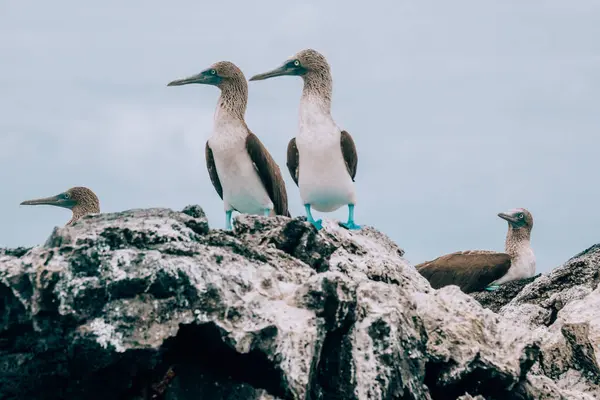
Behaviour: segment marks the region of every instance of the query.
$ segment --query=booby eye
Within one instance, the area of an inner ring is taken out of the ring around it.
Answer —
[[[295,60],[294,63],[294,64],[296,67],[300,66],[300,64],[299,60]]]
[[[524,214],[522,213],[520,213],[518,217],[519,219],[523,219],[524,218]]]
[[[70,197],[71,196],[67,193],[64,193],[64,196],[62,196],[66,199],[69,199]]]
[[[213,75],[216,75],[216,71],[217,70],[213,69],[209,72]]]

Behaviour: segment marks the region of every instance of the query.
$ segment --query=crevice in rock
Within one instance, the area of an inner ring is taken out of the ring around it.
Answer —
[[[400,286],[400,282],[396,279],[394,279],[390,277],[378,275],[370,274],[368,274],[368,278],[373,281],[386,283],[389,284],[393,284],[399,286]]]
[[[300,221],[293,220],[285,225],[280,235],[271,238],[270,242],[275,244],[276,248],[288,254],[293,256],[300,245],[303,237],[308,230],[305,224]]]
[[[332,282],[324,282],[323,290],[326,294],[324,309],[320,317],[324,317],[326,326],[329,330],[326,334],[321,349],[318,363],[311,374],[309,395],[311,399],[321,399],[325,400],[344,399],[352,400],[356,398],[354,391],[355,384],[352,349],[348,334],[356,321],[356,303],[342,304],[337,296],[337,285]]]
[[[193,370],[195,374],[210,377],[211,382],[230,382],[248,385],[257,389],[263,389],[272,395],[282,399],[292,399],[294,395],[288,390],[282,371],[259,350],[254,349],[245,354],[239,353],[222,340],[220,329],[213,323],[181,325],[176,336],[166,341],[161,350],[163,354],[161,366],[156,369],[158,375],[153,378],[157,382],[161,380],[168,369],[172,367],[176,376],[185,374],[185,370]]]
[[[589,338],[589,323],[572,323],[564,324],[561,330],[562,333],[572,350],[574,363],[578,365],[579,369],[586,373],[595,384],[600,384],[600,370],[598,361],[596,358],[593,344]]]
[[[453,400],[468,392],[473,396],[481,395],[488,400],[519,400],[521,399],[512,389],[515,383],[513,375],[507,375],[490,366],[477,359],[465,368],[464,372],[459,379],[451,377],[449,370],[455,367],[454,363],[445,361],[430,360],[426,363],[424,384],[428,387],[431,396],[433,400]]]
[[[551,312],[547,323],[546,322],[545,326],[550,326],[556,322],[559,310],[555,307],[552,307],[550,311]]]
[[[310,389],[310,399],[321,399],[325,400],[344,399],[352,400],[356,398],[354,394],[354,385],[352,351],[351,345],[347,336],[352,326],[352,320],[341,327],[327,333],[322,346],[318,364],[311,380],[312,382]]]

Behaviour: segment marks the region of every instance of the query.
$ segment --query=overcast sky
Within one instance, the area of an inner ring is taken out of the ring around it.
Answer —
[[[594,0],[512,1],[303,1],[129,1],[105,0],[101,2],[0,0],[0,246],[41,245],[55,227],[67,223],[71,212],[59,208],[18,206],[22,200],[57,194],[73,186],[87,186],[98,194],[103,212],[149,207],[183,208],[186,204],[202,204],[213,228],[224,228],[223,204],[211,185],[205,166],[204,145],[209,135],[219,89],[205,86],[165,87],[169,81],[199,72],[220,59],[234,62],[249,76],[273,68],[301,49],[311,47],[323,53],[331,63],[334,80],[333,115],[338,125],[352,133],[359,152],[356,219],[359,224],[374,226],[391,236],[406,252],[406,257],[414,264],[453,251],[471,249],[503,250],[507,224],[495,214],[518,206],[530,209],[535,219],[532,241],[540,272],[548,271],[600,239],[600,184],[600,2]],[[286,145],[296,133],[301,78],[286,77],[251,83],[247,122],[279,163],[286,180],[293,215],[303,215],[299,193],[285,166]],[[346,219],[345,207],[327,218]]]

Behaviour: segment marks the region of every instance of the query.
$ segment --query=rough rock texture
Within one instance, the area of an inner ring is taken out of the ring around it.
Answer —
[[[502,307],[506,305],[521,292],[523,288],[536,279],[541,276],[541,273],[531,278],[508,282],[502,285],[496,291],[484,291],[471,293],[471,295],[485,307],[495,312],[499,312]]]
[[[591,398],[600,399],[600,245],[595,245],[570,259],[563,265],[525,285],[514,297],[507,297],[500,293],[496,302],[482,303],[487,305],[505,303],[499,310],[500,315],[529,327],[541,344],[540,358],[533,368],[536,374],[543,375],[552,379],[557,386],[557,390],[564,389],[570,393],[574,391],[590,394]]]
[[[504,317],[482,307],[476,300],[451,286],[435,291],[403,258],[403,250],[372,227],[352,233],[327,220],[320,232],[301,219],[238,216],[233,233],[210,229],[201,209],[195,205],[179,213],[161,208],[85,217],[73,226],[55,229],[45,245],[31,249],[0,250],[0,399],[415,399],[591,399],[595,397],[599,330],[597,315],[600,303],[596,281],[562,276],[572,284],[568,293],[560,290],[560,277],[539,277],[500,310]],[[598,267],[595,250],[586,253],[587,271]],[[556,290],[533,287],[543,278],[555,283]],[[540,326],[533,323],[547,320],[552,323]]]

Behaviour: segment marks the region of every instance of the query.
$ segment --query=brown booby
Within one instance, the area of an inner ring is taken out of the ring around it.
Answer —
[[[427,262],[417,265],[416,269],[429,281],[432,287],[436,289],[449,285],[457,285],[465,293],[485,290],[495,290],[502,284],[510,281],[523,279],[531,277],[535,274],[536,263],[530,240],[531,232],[533,225],[533,218],[530,212],[522,207],[505,213],[499,213],[498,216],[508,222],[508,232],[506,237],[504,253],[490,251],[474,250],[448,254]]]
[[[250,131],[244,119],[248,96],[248,86],[244,74],[236,65],[225,60],[214,64],[207,69],[194,76],[169,82],[168,86],[178,86],[190,84],[204,84],[216,86],[222,91],[217,104],[212,135],[208,140],[205,147],[206,164],[212,184],[223,201],[226,215],[226,229],[231,230],[231,217],[234,210],[247,214],[278,215],[289,216],[286,188],[279,167],[257,136]]]
[[[304,85],[300,103],[299,130],[297,136],[289,142],[287,152],[287,167],[294,181],[298,185],[308,220],[319,230],[322,226],[321,220],[315,221],[311,212],[311,207],[318,211],[327,212],[334,211],[344,205],[348,205],[349,215],[347,222],[340,224],[348,229],[361,229],[354,221],[354,207],[356,203],[356,197],[354,185],[358,159],[356,147],[350,134],[338,127],[331,116],[332,78],[329,64],[323,55],[311,48],[301,51],[283,63],[283,65],[271,71],[253,76],[250,81],[262,80],[278,76],[289,75],[302,77]]]
[[[74,224],[78,220],[87,214],[100,213],[100,206],[98,198],[94,192],[85,187],[74,187],[55,196],[31,200],[23,201],[20,205],[51,205],[66,208],[72,210],[72,218],[66,225],[66,226]]]

